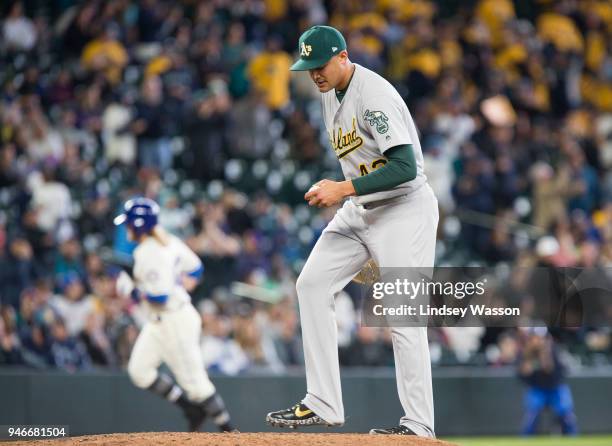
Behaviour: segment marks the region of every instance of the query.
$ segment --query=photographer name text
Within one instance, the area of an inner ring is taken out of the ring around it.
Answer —
[[[373,314],[376,316],[452,316],[464,318],[469,312],[474,316],[480,317],[495,316],[520,316],[520,308],[516,307],[488,307],[484,305],[470,305],[466,307],[453,307],[445,305],[438,307],[422,304],[415,306],[403,304],[398,306],[391,306],[387,307],[381,304],[377,304],[372,307]]]

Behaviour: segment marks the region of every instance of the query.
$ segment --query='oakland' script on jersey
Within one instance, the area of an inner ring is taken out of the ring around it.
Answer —
[[[337,130],[334,128],[330,137],[331,142],[338,159],[342,158],[363,145],[363,138],[358,134],[356,118],[353,116],[352,123],[352,127],[351,131],[345,133],[340,126]]]

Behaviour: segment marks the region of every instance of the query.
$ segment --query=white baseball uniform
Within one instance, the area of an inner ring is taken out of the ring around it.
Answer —
[[[415,179],[388,190],[348,199],[324,231],[310,255],[297,281],[307,378],[307,395],[302,402],[330,424],[343,424],[344,418],[338,356],[334,298],[360,270],[370,257],[381,267],[433,267],[438,211],[437,201],[423,171],[423,158],[416,128],[405,103],[394,87],[377,73],[356,64],[354,74],[341,102],[337,98],[334,90],[322,94],[323,116],[332,144],[347,180],[366,174],[388,162],[383,153],[393,146],[411,144],[415,155],[417,174]],[[399,422],[421,436],[434,436],[434,421],[431,370],[426,327],[393,327],[392,332],[398,394],[405,413]]]
[[[170,368],[177,382],[191,400],[197,402],[205,400],[215,393],[215,389],[205,370],[201,351],[199,347],[201,332],[201,317],[191,303],[191,298],[182,284],[183,275],[196,275],[202,271],[201,260],[181,240],[172,235],[167,235],[169,242],[166,246],[152,236],[147,237],[134,251],[134,280],[136,286],[144,296],[142,305],[146,306],[148,320],[142,329],[135,343],[128,365],[128,373],[136,386],[143,388],[151,386],[158,376],[158,368],[163,362]]]

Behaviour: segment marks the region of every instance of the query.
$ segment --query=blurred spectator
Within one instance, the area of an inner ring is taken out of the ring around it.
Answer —
[[[138,23],[139,39],[144,42],[152,42],[156,41],[157,35],[164,21],[162,15],[166,12],[163,4],[155,0],[145,0],[140,5],[138,17]]]
[[[288,299],[284,302],[281,302],[273,307],[269,308],[268,313],[270,320],[274,328],[272,334],[278,357],[283,364],[290,366],[303,365],[303,358],[302,341],[298,329],[299,317],[297,312],[294,307],[294,302]]]
[[[59,316],[52,303],[54,296],[52,290],[51,280],[45,278],[37,281],[32,289],[28,289],[21,297],[21,312],[24,317],[24,321],[31,327],[39,323],[42,327],[48,328]],[[30,319],[25,318],[24,306],[31,307],[31,312]]]
[[[76,280],[83,280],[85,276],[84,266],[82,260],[82,251],[80,241],[73,238],[62,242],[58,249],[58,254],[55,260],[54,269],[55,275],[59,282],[64,286],[73,282]]]
[[[314,163],[321,157],[321,148],[317,137],[317,133],[315,129],[307,120],[305,114],[296,109],[288,118],[288,124],[286,129],[289,142],[294,149],[292,154],[293,158],[305,164]]]
[[[94,312],[94,303],[91,296],[86,295],[84,286],[78,275],[74,273],[67,273],[62,280],[62,294],[56,296],[52,299],[51,304],[64,322],[63,325],[69,336],[76,337],[81,333],[88,323],[90,315]]]
[[[88,369],[91,365],[91,360],[83,344],[73,337],[68,334],[68,331],[64,323],[61,319],[57,319],[51,326],[51,337],[52,341],[51,348],[51,352],[55,367],[68,372],[74,372],[78,370]]]
[[[72,72],[64,68],[58,74],[56,79],[51,84],[46,94],[49,101],[56,104],[61,104],[73,100],[75,92],[74,91],[75,87]]]
[[[271,119],[271,111],[265,104],[265,100],[264,95],[255,92],[251,92],[234,106],[229,113],[229,118],[228,133],[233,136],[229,139],[228,137],[232,155],[252,159],[262,158],[268,156],[272,146],[272,137],[269,124]]]
[[[112,235],[114,228],[108,216],[111,212],[111,198],[102,191],[95,191],[89,195],[79,220],[79,233],[90,236],[94,235],[109,239]]]
[[[525,414],[522,431],[524,435],[532,435],[536,433],[538,417],[547,406],[553,410],[561,425],[563,434],[574,436],[577,432],[576,418],[570,388],[564,381],[565,371],[555,347],[552,339],[547,333],[546,328],[533,328],[527,334],[520,358],[518,372],[521,379],[528,387],[524,398]]]
[[[85,2],[78,10],[63,35],[63,46],[72,57],[80,56],[88,43],[93,40],[97,33],[101,31],[100,24],[96,19],[99,6],[96,2]]]
[[[254,57],[251,61],[248,68],[249,74],[252,80],[255,90],[264,94],[265,101],[268,107],[274,111],[280,111],[288,105],[289,101],[290,66],[293,62],[292,58],[286,52],[282,51],[281,39],[278,36],[272,35],[267,38],[265,50]]]
[[[56,181],[54,169],[49,167],[40,172],[33,172],[28,179],[28,184],[32,194],[31,206],[36,212],[37,222],[37,226],[42,230],[49,233],[53,233],[57,230],[60,223],[67,221],[70,216],[72,200],[70,191],[66,185],[60,182]]]
[[[48,339],[48,337],[43,326],[37,324],[32,327],[30,331],[23,341],[23,354],[24,362],[29,366],[38,369],[43,369],[51,367],[53,364],[53,358],[51,352],[51,345]]]
[[[467,363],[479,348],[480,341],[483,337],[486,328],[480,326],[470,327],[465,327],[451,326],[449,327],[442,327],[441,330],[446,342],[450,349],[455,360],[459,363]]]
[[[129,360],[130,353],[138,335],[139,330],[136,325],[132,323],[120,325],[120,330],[114,346],[118,356],[121,367],[126,368]]]
[[[426,141],[424,148],[424,155],[425,173],[439,203],[441,209],[447,212],[453,211],[454,206],[454,202],[452,194],[453,177],[452,164],[452,158],[449,154],[445,154],[442,146],[445,138],[433,136]]]
[[[115,364],[115,360],[113,348],[109,339],[104,330],[104,316],[98,313],[91,311],[85,316],[86,322],[85,326],[80,334],[80,339],[85,346],[87,353],[91,359],[92,364],[99,366],[110,366]]]
[[[16,169],[16,149],[15,145],[10,143],[3,146],[0,151],[0,188],[7,188],[16,185],[19,179]]]
[[[577,145],[572,144],[572,142],[568,142],[569,146],[567,155],[569,159],[569,164],[571,184],[570,191],[571,197],[568,204],[570,210],[580,209],[586,212],[592,212],[599,198],[599,185],[597,175],[594,169],[585,162],[584,154],[581,148]]]
[[[4,307],[0,306],[0,364],[5,365],[19,365],[24,363],[21,349],[21,344],[16,332],[15,319],[15,310],[11,307]]]
[[[204,301],[200,308],[203,326],[202,350],[205,366],[211,371],[216,371],[228,375],[236,375],[248,368],[249,364],[249,360],[247,356],[236,341],[230,337],[232,329],[230,320],[219,314],[218,309],[214,303],[210,301]]]
[[[160,225],[175,235],[182,236],[187,232],[190,222],[191,215],[184,209],[180,205],[178,197],[172,193],[167,193],[160,201],[160,205],[161,207],[159,217]]]
[[[128,128],[137,136],[138,146],[138,161],[141,166],[155,168],[162,173],[172,166],[173,154],[168,133],[168,121],[177,117],[172,118],[165,112],[163,90],[160,78],[156,76],[149,76],[142,82],[140,97],[135,106],[135,115]]]
[[[358,322],[356,309],[351,297],[347,292],[342,292],[337,295],[335,300],[336,318],[338,329],[338,345],[341,353],[345,349],[350,349],[350,345],[357,329]]]
[[[53,128],[49,124],[46,118],[39,110],[34,108],[28,108],[24,111],[29,119],[29,126],[24,128],[24,137],[26,141],[27,148],[33,160],[39,162],[45,161],[53,165],[59,164],[64,154],[64,149],[63,142],[59,133]]]
[[[569,170],[565,168],[556,173],[550,165],[544,162],[539,162],[532,167],[532,178],[534,186],[534,209],[533,224],[545,230],[549,229],[551,225],[565,214],[566,210],[566,195],[570,180],[570,175]]]
[[[499,337],[495,353],[492,355],[488,352],[489,359],[494,365],[501,366],[515,366],[518,359],[519,349],[519,344],[514,334],[512,333],[502,333]]]
[[[390,338],[385,339],[382,330],[376,327],[359,326],[356,331],[356,336],[348,350],[346,351],[343,363],[354,366],[388,366],[393,364],[393,353],[392,344]]]
[[[464,147],[464,152],[467,156],[463,159],[463,171],[454,186],[453,193],[455,201],[461,204],[461,207],[482,214],[492,214],[495,210],[495,204],[493,195],[495,178],[492,163],[485,157],[477,153],[475,147]],[[463,225],[463,233],[465,238],[465,242],[479,253],[483,253],[486,249],[489,237],[489,231],[478,224],[471,223]]]
[[[188,245],[197,253],[202,256],[234,257],[238,255],[240,250],[240,245],[237,237],[227,232],[226,219],[221,203],[205,203],[201,202],[198,207],[196,214],[198,220],[197,224],[200,228],[200,232],[195,236],[187,240]]]
[[[491,233],[491,238],[487,248],[486,249],[483,254],[484,258],[493,264],[506,261],[510,261],[514,259],[516,255],[516,247],[510,233],[509,225],[502,220],[501,220],[495,224]]]
[[[247,48],[245,40],[245,32],[244,25],[238,21],[230,24],[227,31],[227,35],[223,50],[224,57],[229,75],[229,83],[228,88],[231,94],[235,98],[239,98],[248,93],[249,83],[247,73]]]
[[[187,161],[189,175],[193,178],[206,181],[223,178],[225,163],[227,158],[228,122],[228,112],[231,106],[231,102],[224,82],[219,79],[209,83],[209,90],[203,92],[201,97],[197,98],[193,110],[189,113],[185,125],[185,134],[188,141],[189,157]]]
[[[279,372],[283,369],[283,365],[279,358],[272,339],[268,335],[264,328],[263,321],[258,321],[258,318],[251,314],[244,304],[237,308],[238,314],[233,317],[233,326],[236,341],[246,355],[249,361],[249,366],[256,367],[266,368],[274,372]]]
[[[106,160],[111,164],[117,161],[127,165],[132,165],[136,159],[136,139],[133,134],[120,132],[131,120],[131,112],[127,103],[129,100],[127,94],[119,100],[111,102],[105,109],[102,115],[102,138],[104,143]]]
[[[16,0],[11,7],[7,17],[4,21],[2,32],[4,44],[9,51],[17,52],[22,51],[29,51],[35,46],[37,39],[37,33],[35,25],[29,18],[24,15],[23,6],[22,2]]]
[[[9,252],[3,266],[3,287],[2,298],[5,303],[17,307],[21,291],[25,289],[42,275],[41,267],[36,261],[31,244],[23,237],[17,236],[9,242]]]
[[[103,74],[106,80],[112,84],[117,84],[121,79],[123,69],[128,62],[129,58],[127,51],[119,40],[119,30],[118,25],[109,22],[100,33],[98,37],[87,44],[84,48],[81,57],[81,61],[84,68],[93,72],[99,72]]]

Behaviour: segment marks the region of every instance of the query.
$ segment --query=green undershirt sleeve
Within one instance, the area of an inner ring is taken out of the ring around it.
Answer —
[[[388,160],[386,164],[371,172],[366,175],[353,179],[352,181],[356,194],[359,196],[391,189],[398,185],[412,180],[416,178],[416,162],[412,144],[407,144],[391,147],[385,152],[385,156]]]

